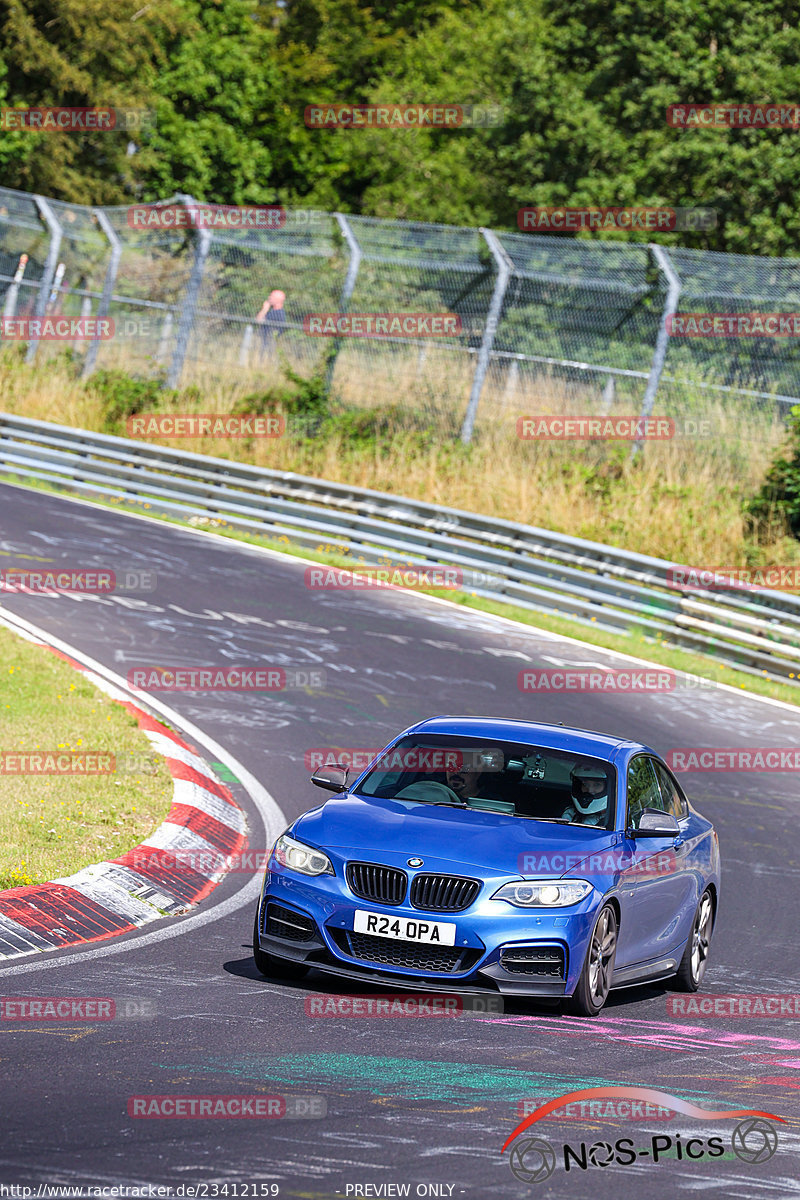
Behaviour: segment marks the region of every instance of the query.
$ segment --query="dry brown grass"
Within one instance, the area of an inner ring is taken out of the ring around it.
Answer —
[[[287,435],[278,439],[167,439],[164,444],[390,492],[530,524],[682,562],[707,566],[800,562],[800,545],[779,530],[762,546],[748,539],[741,504],[757,491],[786,433],[776,409],[749,407],[731,398],[716,400],[710,392],[686,404],[684,411],[709,422],[709,434],[648,442],[635,464],[625,443],[525,442],[515,436],[518,415],[598,411],[581,404],[578,392],[552,379],[521,380],[513,390],[488,382],[473,445],[464,448],[451,432],[459,428],[469,384],[469,376],[437,347],[428,352],[422,370],[417,353],[402,352],[386,362],[371,362],[361,349],[348,348],[337,369],[337,400],[354,410],[387,412],[386,428],[378,438],[352,438],[352,427],[331,426],[319,437]],[[0,367],[0,409],[95,430],[104,429],[102,406],[61,359],[30,366]],[[268,360],[247,372],[229,370],[235,348],[220,346],[219,362],[196,379],[193,395],[164,403],[164,411],[226,413],[245,396],[283,383],[277,361]],[[620,400],[613,411],[634,412],[634,404]]]

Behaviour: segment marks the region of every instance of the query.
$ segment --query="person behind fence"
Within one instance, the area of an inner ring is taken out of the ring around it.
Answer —
[[[286,326],[286,316],[284,305],[286,297],[283,291],[274,288],[270,293],[268,298],[264,302],[256,318],[256,322],[259,327],[259,333],[262,354],[270,353],[274,346],[275,340],[284,330]]]

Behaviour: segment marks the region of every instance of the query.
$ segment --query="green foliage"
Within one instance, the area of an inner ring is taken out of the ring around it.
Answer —
[[[779,457],[770,468],[760,491],[745,507],[745,514],[752,532],[757,538],[765,539],[775,534],[775,524],[784,524],[795,538],[800,540],[800,405],[791,408],[789,423],[789,442],[785,456]]]
[[[0,141],[0,165],[6,185],[74,201],[99,204],[166,198],[179,190],[210,202],[287,204],[441,223],[516,228],[516,211],[525,204],[704,206],[719,212],[717,230],[661,235],[665,241],[743,253],[793,254],[800,244],[800,162],[794,130],[675,130],[666,124],[669,103],[791,102],[800,92],[800,32],[796,5],[780,0],[745,6],[738,0],[587,0],[579,7],[566,0],[375,0],[290,0],[282,9],[269,0],[105,0],[0,0],[0,104],[144,107],[155,112],[156,124],[133,136],[123,133],[44,134],[8,129]],[[498,127],[445,130],[313,129],[304,124],[306,106],[378,102],[501,105],[506,116]],[[602,236],[648,239],[645,232]]]
[[[125,422],[128,417],[142,412],[155,410],[161,407],[167,394],[158,379],[137,379],[120,370],[100,369],[91,375],[87,383],[87,389],[101,400],[103,407],[103,430],[110,434],[126,436]],[[178,394],[171,392],[172,398]]]
[[[163,0],[157,5],[142,6],[129,0],[1,0],[0,13],[0,86],[5,92],[3,104],[18,107],[50,106],[143,109],[152,108],[155,98],[154,84],[163,61],[164,38],[179,27],[189,31],[180,0]],[[127,150],[132,134],[120,131],[48,132],[18,130],[2,136],[0,155],[4,185],[86,204],[108,204],[122,201],[135,185],[141,165]]]
[[[285,359],[281,359],[281,371],[287,383],[272,387],[264,392],[250,394],[235,402],[232,411],[235,415],[271,415],[280,411],[292,420],[295,432],[315,433],[329,412],[329,395],[327,381],[327,355],[310,376],[305,376],[293,369]]]

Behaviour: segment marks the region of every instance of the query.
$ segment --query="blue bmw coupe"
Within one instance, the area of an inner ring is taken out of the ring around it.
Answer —
[[[336,795],[300,816],[278,839],[270,854],[255,919],[253,946],[257,969],[268,978],[302,978],[310,968],[362,983],[391,985],[397,990],[484,992],[520,997],[562,998],[569,1011],[589,1017],[599,1013],[611,989],[664,980],[679,990],[696,991],[703,978],[719,903],[720,871],[718,840],[713,825],[696,811],[661,758],[645,745],[584,730],[504,719],[437,716],[406,729],[351,783],[347,767],[337,764],[318,769],[311,781]]]

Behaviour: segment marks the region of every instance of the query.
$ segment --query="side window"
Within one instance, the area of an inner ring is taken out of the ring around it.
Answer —
[[[677,783],[666,768],[660,763],[654,760],[654,765],[664,802],[665,811],[679,820],[688,815],[688,809]]]
[[[642,810],[650,807],[664,812],[664,805],[651,759],[640,754],[629,763],[627,782],[627,816],[626,825],[637,829]]]

